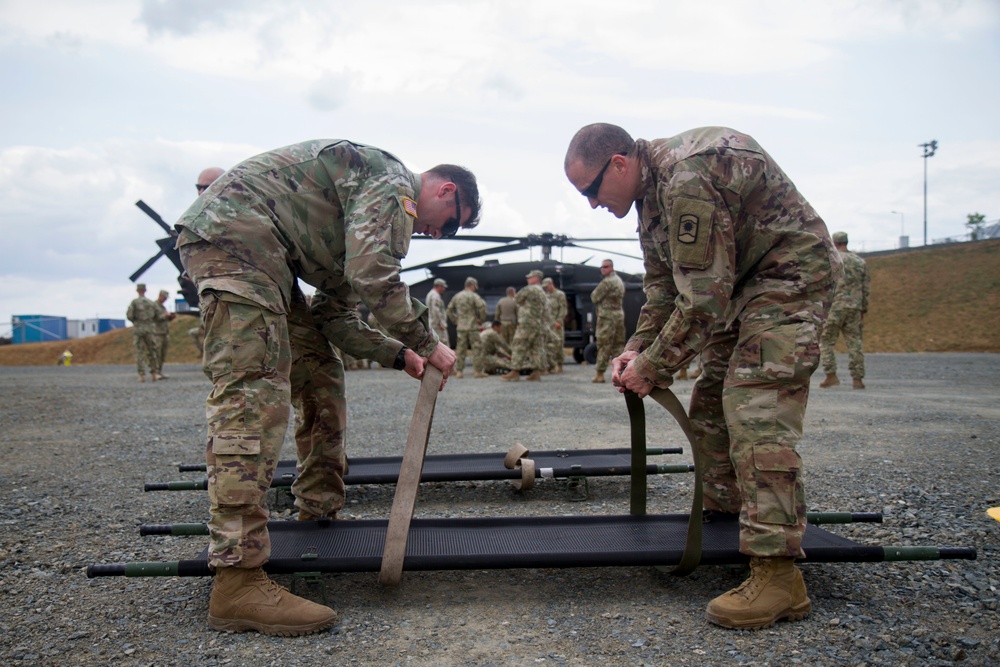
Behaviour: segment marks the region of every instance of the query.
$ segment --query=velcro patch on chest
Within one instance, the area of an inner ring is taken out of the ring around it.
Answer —
[[[685,197],[676,197],[672,203],[671,212],[671,225],[670,246],[674,261],[684,267],[702,269],[707,268],[711,263],[711,245],[714,204],[707,201]]]
[[[417,207],[416,202],[412,199],[408,197],[402,197],[403,208],[404,212],[415,218],[417,217]]]

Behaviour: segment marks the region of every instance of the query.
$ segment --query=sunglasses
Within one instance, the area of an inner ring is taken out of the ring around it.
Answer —
[[[459,191],[456,187],[455,194],[455,201],[456,213],[455,217],[445,222],[441,229],[441,238],[451,238],[455,236],[460,226],[461,214]]]
[[[200,193],[207,189],[209,185],[196,184],[195,186],[197,191]]]
[[[622,153],[617,153],[610,157],[591,184],[585,189],[581,191],[581,194],[589,199],[596,199],[603,181],[604,176],[612,160],[615,155],[626,155]]]

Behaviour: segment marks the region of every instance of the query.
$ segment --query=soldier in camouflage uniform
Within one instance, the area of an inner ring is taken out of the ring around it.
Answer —
[[[518,381],[522,375],[526,375],[528,381],[539,381],[541,377],[541,370],[548,368],[548,333],[551,329],[551,316],[546,296],[540,285],[544,274],[538,269],[529,272],[526,277],[527,285],[516,293],[516,300],[518,311],[518,324],[512,345],[511,371],[501,377],[505,380]]]
[[[801,436],[810,378],[819,363],[818,335],[842,266],[824,223],[775,162],[751,137],[725,128],[709,127],[654,141],[634,140],[620,127],[600,123],[581,129],[572,139],[565,161],[566,176],[594,207],[603,206],[620,219],[636,204],[645,266],[644,288],[647,300],[625,352],[613,361],[612,379],[620,391],[631,390],[644,397],[655,387],[669,387],[674,372],[701,350],[703,369],[692,394],[690,412],[705,470],[702,482],[707,510],[739,515],[741,552],[751,557],[751,576],[745,583],[708,603],[707,620],[728,628],[764,628],[781,619],[796,620],[807,616],[812,606],[794,559],[804,557],[801,542],[806,524],[801,460],[794,447]]]
[[[462,378],[466,360],[466,354],[470,349],[474,359],[480,343],[480,325],[486,320],[487,312],[486,303],[476,292],[478,288],[478,281],[473,277],[467,277],[462,291],[454,295],[447,306],[447,316],[450,322],[456,325],[456,344],[454,348],[458,358],[454,375],[457,378]]]
[[[313,335],[318,325],[304,315],[304,301],[294,296],[297,279],[313,285],[331,297],[327,318],[357,319],[355,305],[360,298],[402,344],[392,365],[418,378],[427,362],[442,370],[446,380],[456,356],[429,331],[424,305],[410,297],[406,284],[399,280],[400,259],[406,256],[412,233],[441,238],[477,224],[480,202],[474,175],[459,166],[441,165],[419,175],[410,171],[394,156],[378,149],[342,140],[315,140],[271,151],[242,162],[217,180],[179,219],[177,244],[186,272],[198,287],[205,321],[204,364],[215,385],[207,400],[208,432],[206,452],[211,508],[209,562],[216,572],[209,608],[209,624],[213,629],[295,635],[318,631],[334,624],[334,611],[298,597],[271,582],[261,568],[270,552],[265,499],[288,424],[293,359],[292,336],[301,341],[300,326]],[[309,456],[305,456],[304,475],[309,476]]]
[[[512,287],[507,287],[504,296],[497,302],[494,319],[501,323],[501,334],[507,343],[511,344],[513,340],[517,325],[517,305],[515,297],[517,291]]]
[[[168,351],[169,343],[169,322],[177,316],[174,313],[168,312],[163,304],[170,294],[165,290],[160,290],[157,300],[153,302],[157,312],[153,325],[155,349],[155,359],[157,364],[156,371],[160,379],[165,379],[169,376],[163,374],[162,368]]]
[[[440,341],[448,345],[447,318],[447,312],[445,303],[443,298],[443,294],[447,287],[447,283],[444,279],[438,278],[434,280],[432,288],[426,296],[425,301],[428,311],[430,327]]]
[[[476,372],[476,377],[484,377],[502,370],[506,373],[511,367],[511,349],[501,334],[502,329],[500,321],[494,320],[489,328],[480,333],[480,345],[474,360],[474,365]]]
[[[550,336],[550,365],[548,370],[553,373],[562,373],[564,364],[565,332],[564,324],[568,311],[567,297],[563,291],[556,288],[552,279],[547,277],[541,283],[547,297],[550,311],[553,321]]]
[[[591,300],[595,307],[597,320],[596,331],[597,356],[596,373],[592,383],[605,383],[605,372],[610,360],[618,356],[624,349],[626,335],[622,302],[624,297],[625,290],[623,282],[616,274],[612,260],[606,258],[601,264],[602,280],[591,293]]]
[[[156,353],[156,344],[154,336],[154,325],[157,315],[157,310],[153,301],[145,297],[146,287],[145,283],[138,283],[136,287],[137,297],[130,302],[127,311],[127,319],[133,323],[132,334],[133,346],[139,381],[145,383],[146,371],[148,367],[153,381],[158,380],[158,365]]]
[[[837,285],[820,341],[822,366],[826,376],[819,386],[825,388],[839,385],[835,347],[838,337],[843,334],[849,357],[849,371],[853,381],[853,389],[866,389],[863,380],[865,374],[864,357],[862,349],[863,319],[868,309],[870,286],[870,276],[864,260],[847,249],[848,237],[847,232],[836,232],[832,238],[844,264],[844,277]]]

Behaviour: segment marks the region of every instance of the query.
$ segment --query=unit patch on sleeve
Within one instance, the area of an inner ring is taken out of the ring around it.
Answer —
[[[417,217],[417,208],[416,203],[414,200],[407,197],[403,197],[402,200],[403,204],[403,208],[406,213],[415,218]]]
[[[684,267],[702,269],[706,268],[711,262],[710,250],[712,235],[712,224],[714,209],[713,203],[707,201],[685,197],[676,197],[672,203],[671,212],[671,249],[674,261]]]

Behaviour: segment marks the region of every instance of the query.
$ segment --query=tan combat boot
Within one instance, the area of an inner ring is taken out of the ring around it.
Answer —
[[[479,379],[488,377],[488,374],[484,372],[480,371],[475,371],[474,376],[474,378]]]
[[[695,370],[689,373],[689,377],[692,381],[693,380],[697,379],[701,374],[702,373],[702,369],[700,368],[696,368]]]
[[[677,373],[675,377],[680,380],[685,380],[689,379],[687,368],[686,367],[680,369]]]
[[[538,370],[532,370],[532,372],[526,377],[526,381],[541,381],[542,373]]]
[[[839,379],[835,373],[827,373],[825,379],[819,384],[820,388],[826,388],[836,386],[840,384]]]
[[[297,521],[314,521],[322,519],[337,520],[337,512],[335,511],[325,517],[311,513],[306,510],[300,509],[297,516]]]
[[[707,620],[723,627],[735,629],[757,629],[770,627],[778,620],[796,621],[806,617],[811,612],[811,602],[807,595],[801,572],[795,567],[793,558],[764,558],[754,557],[750,560],[751,576],[739,586],[712,600],[705,611]]]
[[[519,381],[520,377],[519,371],[515,369],[510,371],[507,373],[501,376],[501,379],[509,381]]]
[[[139,382],[144,383],[146,380],[145,374],[139,374],[138,379]]]
[[[592,380],[592,383],[605,383],[605,380],[604,373],[600,372],[597,372],[595,376]]]
[[[861,378],[856,378],[854,379],[853,380],[853,389],[864,389],[866,388]]]
[[[296,636],[317,632],[333,625],[337,615],[332,609],[294,595],[270,579],[262,568],[246,569],[231,567],[217,569],[210,599],[208,623],[210,628],[222,631],[236,632],[255,630],[266,635]]]
[[[463,377],[463,372],[461,371],[457,371],[451,376],[458,379],[462,379]]]

